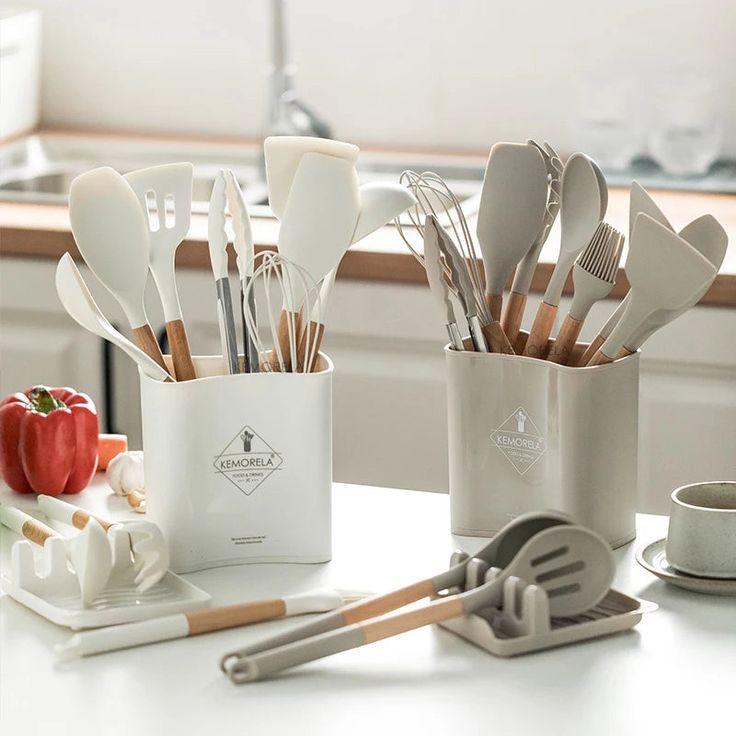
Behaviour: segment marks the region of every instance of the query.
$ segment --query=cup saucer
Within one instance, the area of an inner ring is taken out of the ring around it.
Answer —
[[[666,559],[665,548],[666,539],[662,538],[637,551],[636,560],[641,566],[658,577],[665,582],[690,591],[714,595],[731,596],[736,596],[736,579],[724,579],[700,577],[682,573],[670,566]]]

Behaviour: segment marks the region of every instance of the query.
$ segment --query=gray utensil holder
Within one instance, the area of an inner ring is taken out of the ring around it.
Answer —
[[[614,548],[635,538],[635,509],[637,493],[638,406],[639,353],[606,365],[577,368],[521,356],[446,350],[448,410],[449,477],[452,533],[462,535],[490,537],[511,519],[526,511],[549,509],[562,511],[605,537]]]

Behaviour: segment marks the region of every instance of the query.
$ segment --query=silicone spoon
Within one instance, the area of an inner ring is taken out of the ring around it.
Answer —
[[[541,358],[545,355],[548,341],[555,319],[563,288],[569,272],[579,254],[590,241],[604,213],[598,176],[589,158],[582,153],[575,153],[566,162],[562,175],[561,204],[561,245],[557,262],[532,326],[523,354],[527,356]]]
[[[80,251],[90,269],[120,303],[132,328],[136,344],[162,367],[166,367],[160,348],[146,316],[144,304],[144,291],[148,275],[150,243],[148,229],[143,211],[134,192],[126,180],[111,167],[101,167],[76,177],[72,182],[69,194],[69,213],[73,235]]]
[[[165,381],[173,380],[167,371],[160,367],[156,362],[119,332],[104,316],[91,295],[77,267],[69,253],[65,253],[60,259],[57,265],[55,280],[57,293],[62,304],[71,317],[83,328],[116,345],[132,359],[146,375],[154,380]]]

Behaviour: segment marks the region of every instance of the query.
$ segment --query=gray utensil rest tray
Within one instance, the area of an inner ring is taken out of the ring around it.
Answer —
[[[511,519],[529,510],[554,509],[568,514],[577,522],[598,532],[615,548],[635,538],[635,509],[637,490],[638,409],[639,353],[605,365],[582,368],[564,366],[533,358],[502,354],[446,350],[448,418],[449,476],[452,532],[459,535],[490,537]],[[574,357],[585,346],[578,344]]]
[[[628,596],[612,588],[597,606],[581,615],[571,618],[550,620],[546,593],[540,588],[528,585],[519,596],[512,578],[504,591],[504,610],[513,610],[516,605],[520,604],[521,611],[506,618],[498,609],[489,608],[477,613],[443,622],[439,625],[498,657],[510,657],[592,639],[633,628],[641,620],[642,614],[657,610],[656,604]]]

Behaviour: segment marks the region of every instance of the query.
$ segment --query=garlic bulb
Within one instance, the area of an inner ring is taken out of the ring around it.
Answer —
[[[126,497],[133,508],[141,513],[145,511],[145,504],[144,455],[143,451],[127,451],[118,455],[110,461],[106,470],[106,478],[114,493],[119,496]]]

